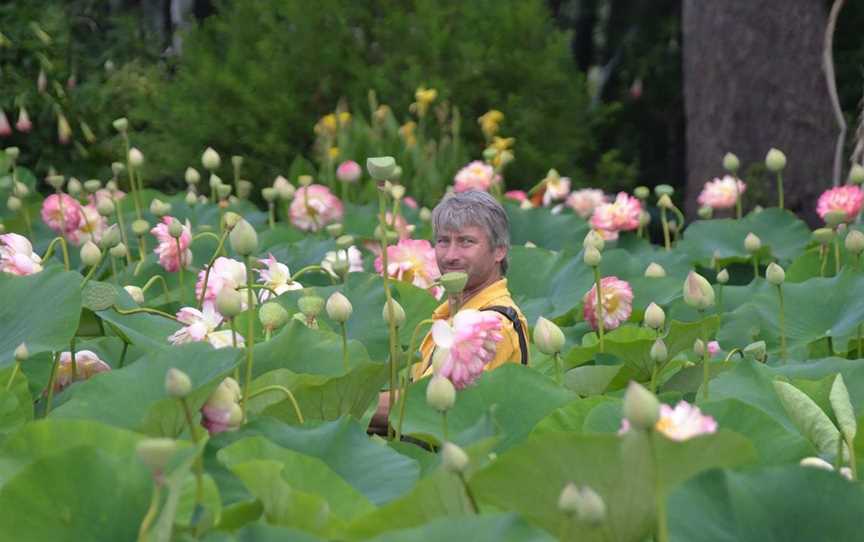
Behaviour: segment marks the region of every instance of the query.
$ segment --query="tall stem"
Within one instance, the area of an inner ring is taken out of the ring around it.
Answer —
[[[479,514],[479,507],[476,499],[468,483],[464,476],[464,474],[460,472],[458,476],[462,484],[467,496],[473,512],[476,514]]]
[[[259,389],[252,393],[249,397],[251,399],[266,392],[277,391],[285,395],[286,397],[291,403],[299,422],[301,425],[305,424],[305,420],[299,405],[293,393],[286,387],[278,385],[271,385]]]
[[[247,302],[248,310],[247,319],[248,323],[247,327],[246,348],[246,364],[244,388],[241,407],[244,421],[246,418],[247,410],[246,410],[250,384],[252,376],[254,336],[254,317],[253,280],[253,275],[250,255],[245,257],[247,280]]]
[[[759,277],[759,264],[758,255],[754,253],[752,257],[752,261],[754,270],[754,280]]]
[[[665,206],[660,208],[661,217],[661,221],[663,232],[665,250],[670,252],[671,248],[670,232],[668,220],[666,214],[666,210]]]
[[[735,205],[736,207],[736,218],[741,220],[742,216],[742,205],[740,189],[738,184],[739,180],[738,181],[737,175],[733,175],[735,181],[736,199]]]
[[[122,210],[118,201],[114,196],[113,191],[110,196],[111,201],[114,207],[116,220],[121,234],[121,239],[123,243],[127,248],[126,258],[127,262],[127,266],[131,266],[132,260],[132,256],[128,240],[128,236],[125,227]]]
[[[561,361],[560,352],[555,352],[553,356],[554,363],[555,367],[555,375],[556,383],[561,384],[562,382],[562,378]]]
[[[204,469],[201,454],[197,454],[195,463],[196,483],[196,499],[195,503],[196,507],[203,502],[203,477]],[[192,441],[197,446],[199,438],[193,419],[192,413],[188,403],[185,397],[180,397],[180,401],[183,408],[185,417]]]
[[[785,209],[784,202],[784,191],[783,186],[782,171],[777,171],[777,181],[778,203],[778,207],[781,209]]]
[[[781,345],[780,355],[782,360],[785,362],[786,358],[786,344],[785,321],[784,299],[782,291],[782,285],[777,284],[777,288],[779,301],[779,322]]]
[[[433,323],[434,319],[424,319],[416,325],[409,343],[409,349],[407,352],[408,357],[407,372],[404,378],[404,384],[401,388],[399,400],[399,416],[395,435],[397,442],[401,437],[403,424],[408,396],[408,392],[410,380],[410,374],[416,346],[417,339],[422,326]]]
[[[834,239],[835,247],[834,255],[835,257],[835,275],[839,275],[841,267],[840,246],[839,236],[835,236],[835,241]]]
[[[346,375],[349,371],[349,359],[348,355],[347,332],[345,322],[340,322],[342,342],[343,361],[343,365]]]
[[[274,229],[275,225],[275,206],[273,202],[268,202],[268,225],[270,230]]]
[[[380,240],[383,268],[382,278],[383,280],[386,302],[386,306],[388,310],[388,317],[390,360],[390,372],[389,405],[395,405],[396,366],[397,360],[397,341],[398,337],[395,319],[395,311],[392,300],[392,295],[390,287],[388,265],[388,248],[386,221],[386,195],[383,190],[379,189],[379,212]],[[393,436],[392,430],[388,426],[388,436]]]
[[[138,542],[145,542],[147,539],[147,534],[152,523],[156,517],[157,512],[160,499],[160,489],[158,483],[154,483],[153,492],[152,492],[150,504],[139,528],[138,538]]]
[[[56,382],[57,374],[59,367],[61,352],[56,352],[50,375],[48,384],[46,404],[44,416],[46,417],[50,414],[54,392],[54,387]]]
[[[596,302],[595,313],[598,327],[599,347],[599,352],[602,353],[605,351],[604,344],[604,330],[605,326],[604,319],[604,309],[602,301],[602,290],[599,266],[594,266],[594,274],[596,289]]]
[[[707,329],[704,322],[704,311],[699,311],[700,317],[700,327],[704,351],[703,354],[703,381],[702,385],[704,390],[704,399],[708,401],[709,395],[710,370],[709,363],[709,358],[708,345],[709,339]]]
[[[183,252],[181,246],[179,237],[175,238],[177,250],[177,257],[178,271],[180,291],[180,296],[181,304],[184,304],[186,298],[184,282],[184,277]]]

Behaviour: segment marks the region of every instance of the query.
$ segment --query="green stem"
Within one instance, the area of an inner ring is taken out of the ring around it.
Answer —
[[[658,373],[659,365],[656,363],[654,363],[652,368],[650,381],[650,385],[649,389],[652,393],[656,393],[656,382]]]
[[[732,358],[734,354],[738,354],[740,358],[744,359],[744,354],[742,349],[738,348],[733,348],[726,356],[723,362],[723,367],[727,367]]]
[[[274,229],[275,225],[275,206],[273,202],[268,202],[268,221],[269,229]]]
[[[459,472],[458,476],[462,484],[471,507],[473,512],[476,514],[479,514],[479,507],[476,499],[470,487],[465,478],[463,473]]]
[[[782,291],[782,285],[777,284],[777,288],[779,300],[779,323],[781,344],[780,357],[785,363],[786,357],[786,344],[785,321],[784,299]]]
[[[142,294],[146,292],[154,283],[161,281],[163,288],[163,294],[167,302],[169,295],[169,291],[166,279],[161,275],[155,275],[149,279],[142,288]]]
[[[132,257],[127,233],[125,229],[123,214],[119,203],[111,192],[110,198],[114,206],[116,219],[120,230],[122,241],[127,248],[127,252],[126,256],[127,262],[127,266],[131,266],[132,261]]]
[[[595,314],[598,326],[599,348],[599,352],[602,353],[605,351],[604,344],[604,330],[605,326],[603,313],[604,309],[602,302],[601,280],[599,266],[594,266],[594,274],[596,289],[596,307]]]
[[[835,275],[839,275],[841,267],[840,246],[839,236],[835,236],[834,245],[835,243],[835,249],[834,253],[835,257]]]
[[[777,175],[777,181],[778,201],[778,205],[780,209],[784,209],[784,192],[783,185],[782,172],[778,170]]]
[[[864,324],[859,324],[857,327],[857,334],[858,356],[859,358],[864,357],[864,355],[862,355],[862,351],[864,351],[864,343],[862,343],[862,339],[864,339],[864,336],[862,336],[862,327]]]
[[[196,494],[195,509],[203,502],[203,477],[204,471],[203,462],[200,454],[197,454],[195,463],[196,483]],[[193,419],[192,413],[188,403],[185,397],[180,397],[180,401],[183,408],[185,417],[192,441],[197,446],[199,441],[199,437]]]
[[[53,399],[55,383],[56,383],[57,374],[59,367],[61,353],[56,351],[54,362],[52,365],[52,369],[49,378],[47,393],[47,398],[44,417],[47,417],[50,413]]]
[[[129,156],[130,144],[128,134],[124,132],[123,136],[125,151],[126,163],[126,167],[130,189],[135,207],[137,219],[142,219],[140,196],[137,190],[133,168],[130,163],[128,158]]]
[[[753,254],[752,259],[753,266],[754,270],[754,280],[759,277],[759,262],[757,254]]]
[[[270,385],[272,386],[267,386],[254,391],[248,398],[251,399],[266,392],[277,391],[283,393],[290,402],[291,402],[298,420],[301,425],[306,423],[305,422],[302,412],[294,394],[290,390],[283,386],[277,385]]]
[[[738,179],[737,176],[733,176],[735,182],[736,198],[736,203],[735,201],[736,209],[736,218],[741,220],[742,216],[742,206],[741,195],[738,183]]]
[[[857,460],[855,454],[854,444],[854,440],[847,440],[846,443],[849,450],[849,462],[850,468],[852,472],[852,480],[858,480],[857,467]]]
[[[661,215],[661,222],[663,231],[664,245],[666,251],[671,251],[671,244],[669,226],[665,207],[661,207],[660,211]]]
[[[112,255],[109,255],[110,261],[111,262],[112,278],[115,285],[119,285],[118,278],[116,262],[116,258]]]
[[[383,190],[379,189],[379,209],[380,241],[382,260],[382,276],[388,313],[388,321],[390,360],[390,374],[389,405],[395,405],[395,377],[396,373],[395,368],[397,361],[397,332],[395,318],[395,311],[393,305],[389,278],[388,265],[388,245],[386,233],[386,195]],[[388,424],[388,436],[394,436]]]
[[[175,240],[178,254],[177,257],[178,269],[180,292],[180,300],[181,304],[184,304],[186,295],[185,296],[184,277],[183,254],[181,246],[179,236]]]
[[[407,400],[410,378],[410,372],[415,351],[416,343],[421,327],[427,324],[435,323],[433,318],[423,320],[416,325],[409,342],[407,374],[404,380],[404,385],[402,386],[399,400],[400,404],[399,409],[399,417],[396,429],[396,439],[398,442],[401,438]]]
[[[5,390],[10,390],[13,383],[17,375],[17,374],[20,370],[20,362],[16,360],[13,370],[13,371],[8,381]]]
[[[820,277],[825,277],[825,275],[827,264],[827,249],[826,245],[820,245]]]
[[[175,321],[179,321],[176,317],[160,310],[146,307],[140,307],[126,310],[116,306],[111,307],[118,313],[124,315],[128,315],[140,313],[146,313],[158,315]]]
[[[98,264],[91,266],[90,269],[81,284],[81,289],[83,289],[87,283],[92,277],[99,266],[99,264]],[[101,259],[100,262],[101,264]]]
[[[206,267],[202,290],[198,302],[198,308],[201,309],[203,305],[205,294],[206,294],[209,277],[212,267],[220,252],[230,231],[225,230],[221,235],[216,249]]]
[[[307,273],[313,272],[317,272],[326,275],[331,281],[334,285],[338,281],[323,268],[319,265],[310,265],[303,268],[292,276],[291,279],[293,281],[297,281],[300,276]]]
[[[704,399],[708,401],[709,395],[709,377],[710,373],[708,345],[709,339],[707,329],[704,323],[704,311],[699,311],[700,317],[700,329],[704,348],[703,357],[703,379]]]
[[[61,244],[61,248],[65,270],[69,272],[70,268],[68,250],[67,242],[62,236],[58,236],[51,241],[43,257],[42,258],[43,262],[52,256],[57,243]]]
[[[74,383],[77,379],[78,370],[77,366],[75,337],[73,336],[70,342],[70,365],[72,369],[72,380]]]
[[[213,237],[218,243],[221,239],[220,236],[212,232],[208,231],[204,231],[198,233],[193,236],[191,242],[198,240],[205,237]]]
[[[246,420],[249,389],[252,377],[254,337],[254,316],[253,283],[252,268],[250,255],[245,257],[247,280],[247,304],[248,308],[247,321],[247,334],[245,347],[246,349],[246,364],[243,396],[241,406],[244,421]]]
[[[138,542],[146,542],[147,538],[147,534],[151,525],[155,519],[158,511],[158,507],[160,500],[160,492],[158,483],[154,483],[153,490],[149,507],[140,525],[138,535]]]
[[[447,410],[441,411],[442,425],[442,442],[448,441],[448,429],[447,414]]]
[[[349,371],[349,363],[347,337],[347,331],[346,327],[345,322],[340,322],[341,334],[342,340],[343,362],[344,369],[347,375]]]
[[[561,363],[560,352],[555,352],[553,356],[554,363],[555,367],[555,377],[556,383],[560,385],[562,382],[562,378]]]

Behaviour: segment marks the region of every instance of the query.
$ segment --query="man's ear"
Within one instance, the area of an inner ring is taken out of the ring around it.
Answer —
[[[495,247],[493,251],[494,260],[496,263],[500,263],[506,258],[507,254],[507,248],[503,246]]]

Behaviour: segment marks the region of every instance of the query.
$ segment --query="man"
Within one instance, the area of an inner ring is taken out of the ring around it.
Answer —
[[[502,321],[502,340],[497,343],[496,356],[486,365],[485,370],[494,369],[508,362],[528,364],[527,321],[510,295],[505,277],[509,244],[509,221],[504,208],[489,194],[480,190],[447,194],[432,212],[433,238],[437,263],[441,274],[460,271],[468,274],[468,279],[460,299],[459,309],[491,310],[499,314]],[[429,332],[421,345],[422,360],[410,369],[414,381],[432,374],[431,359],[435,344]],[[383,392],[379,398],[379,406],[371,425],[385,428],[389,409],[389,395]],[[446,319],[451,317],[449,302],[445,302],[433,312],[432,319]]]

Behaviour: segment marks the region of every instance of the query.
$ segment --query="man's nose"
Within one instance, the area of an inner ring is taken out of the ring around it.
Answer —
[[[450,244],[447,248],[444,255],[444,259],[447,261],[452,261],[460,259],[461,253],[458,247],[454,244]]]

